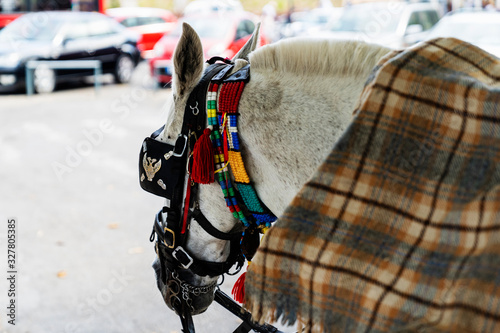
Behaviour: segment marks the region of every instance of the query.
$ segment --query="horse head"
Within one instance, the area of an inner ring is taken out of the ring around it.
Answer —
[[[168,175],[167,187],[175,183],[180,184],[176,194],[172,195],[166,207],[157,216],[155,223],[155,231],[158,236],[157,247],[157,257],[153,264],[156,274],[157,284],[166,304],[180,316],[184,327],[189,326],[190,316],[204,312],[214,299],[214,291],[218,278],[236,263],[241,268],[243,261],[239,247],[241,237],[242,227],[228,211],[219,185],[204,185],[199,188],[189,179],[190,156],[185,156],[183,161],[180,156],[180,167],[171,167],[172,170],[182,169],[180,175]],[[164,163],[175,163],[176,156],[188,155],[205,127],[207,121],[204,103],[196,97],[206,95],[206,86],[200,88],[202,78],[207,66],[204,60],[202,46],[199,36],[188,24],[184,23],[183,32],[174,52],[172,85],[173,99],[165,129],[155,138],[174,148],[167,154],[170,160]],[[257,45],[259,25],[253,35],[233,59],[231,71],[236,71],[248,63],[247,56]],[[202,198],[220,198],[220,200],[198,200]],[[192,123],[186,125],[186,117],[190,117]],[[176,227],[169,227],[170,222]]]

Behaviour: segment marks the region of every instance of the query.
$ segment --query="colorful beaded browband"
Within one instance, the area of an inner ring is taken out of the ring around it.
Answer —
[[[239,219],[246,227],[253,225],[260,227],[269,227],[277,218],[260,200],[253,186],[247,173],[242,159],[240,142],[238,132],[238,104],[245,85],[243,81],[224,82],[220,84],[212,82],[209,87],[207,95],[207,109],[208,125],[211,130],[210,137],[214,149],[215,179],[220,185],[227,205],[234,217]],[[229,173],[229,169],[233,172],[234,184]],[[220,91],[217,105],[217,93],[220,86]],[[243,205],[248,213],[247,216],[242,209]]]

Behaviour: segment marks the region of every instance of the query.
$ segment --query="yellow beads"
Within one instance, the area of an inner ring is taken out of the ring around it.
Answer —
[[[245,183],[247,184],[251,182],[250,181],[248,174],[246,172],[242,159],[241,153],[237,151],[229,151],[229,156],[228,154],[229,160],[230,165],[231,163],[231,169],[236,182]]]

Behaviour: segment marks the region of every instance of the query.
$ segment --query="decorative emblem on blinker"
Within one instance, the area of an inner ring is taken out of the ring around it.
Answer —
[[[159,179],[157,182],[158,185],[164,190],[166,190],[166,186],[162,179]]]
[[[147,154],[144,154],[143,161],[142,161],[144,169],[145,170],[148,181],[152,181],[156,173],[160,170],[161,166],[161,160],[158,161],[149,157],[147,157]]]
[[[196,105],[194,107],[190,106],[189,107],[191,108],[193,115],[197,116],[198,115],[200,110],[199,111],[198,105],[198,101],[196,101]]]

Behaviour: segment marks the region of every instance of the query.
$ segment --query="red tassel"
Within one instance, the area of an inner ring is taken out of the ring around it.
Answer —
[[[244,272],[238,279],[235,283],[232,290],[232,293],[234,300],[240,303],[244,303],[245,293],[245,288],[244,283],[245,285],[245,280],[246,272]]]
[[[214,175],[214,151],[212,143],[210,139],[210,135],[211,131],[209,128],[206,128],[203,133],[200,137],[196,142],[193,151],[193,162],[191,176],[193,181],[200,184],[209,184],[215,182]]]

